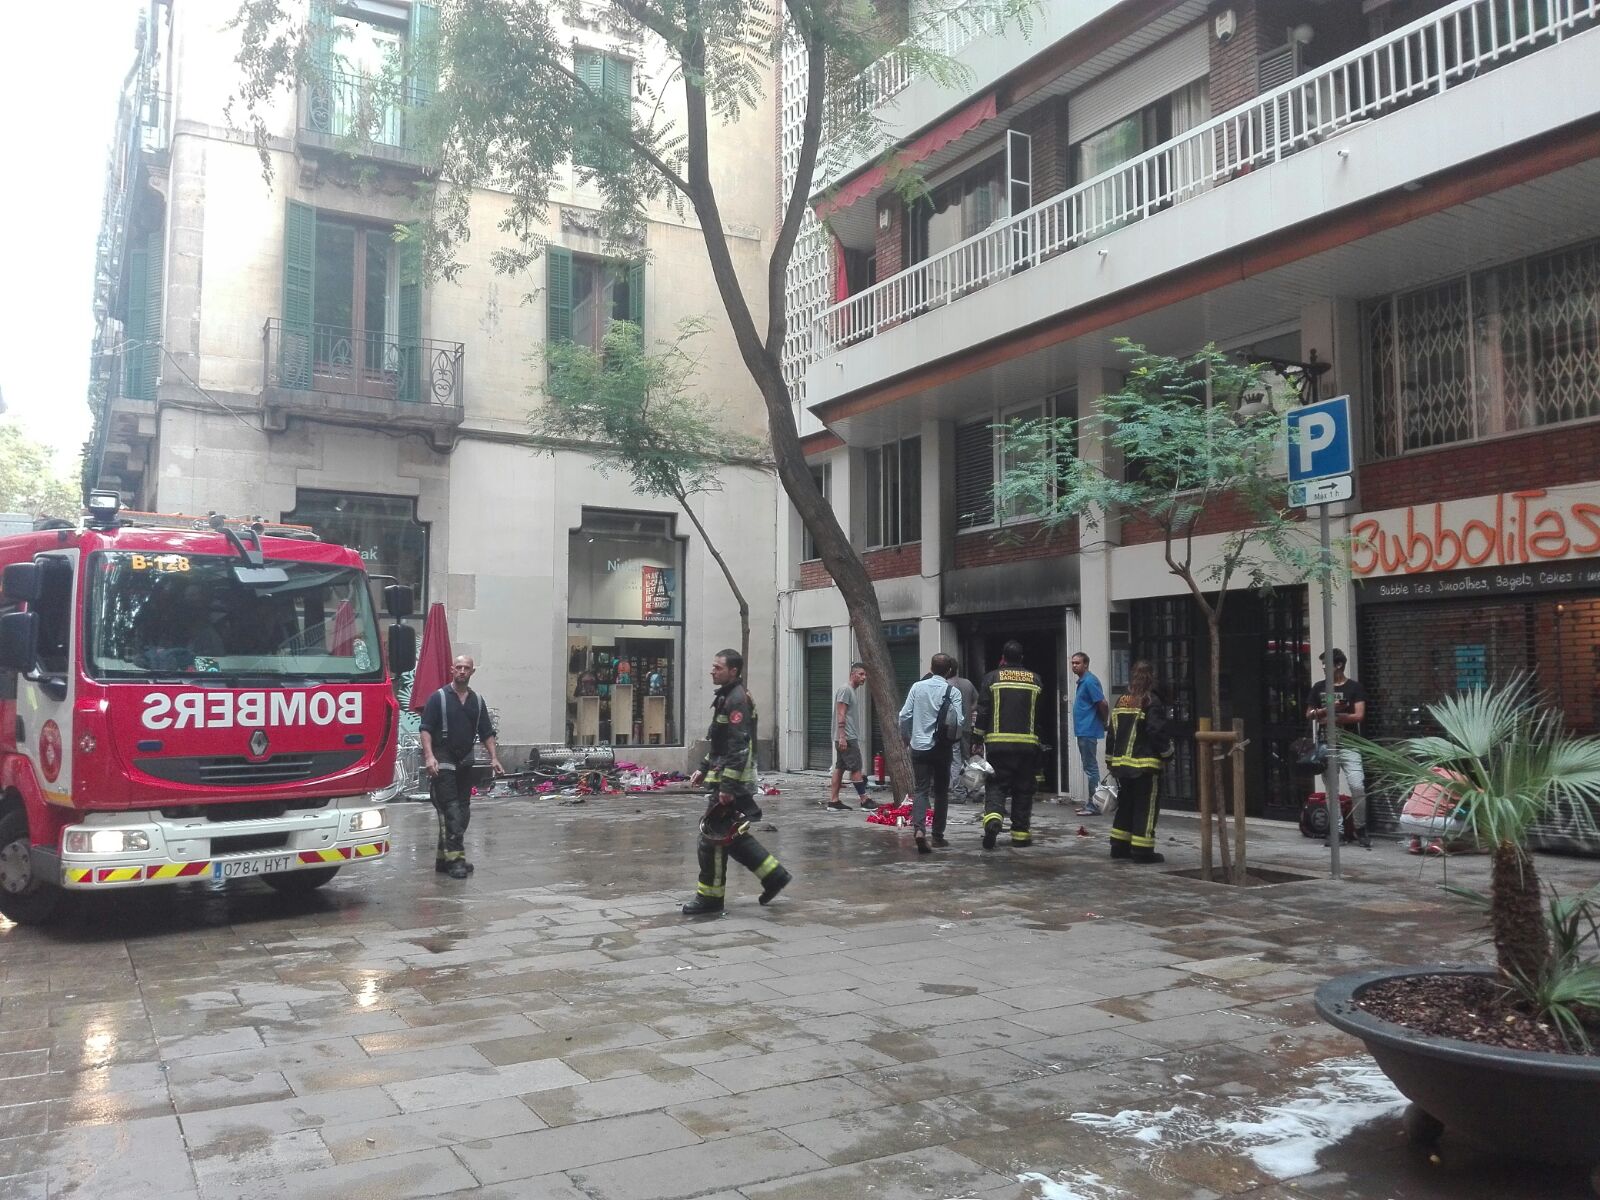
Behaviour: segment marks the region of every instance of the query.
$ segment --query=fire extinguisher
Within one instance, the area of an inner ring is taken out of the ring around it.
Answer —
[[[880,752],[874,755],[873,766],[873,772],[876,777],[877,782],[880,786],[885,783],[885,764],[883,754]]]

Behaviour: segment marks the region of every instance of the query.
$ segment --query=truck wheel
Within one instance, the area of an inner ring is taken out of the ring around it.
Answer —
[[[56,910],[61,898],[61,889],[36,879],[33,874],[31,858],[31,842],[25,814],[13,806],[0,815],[0,914],[20,925],[35,925],[47,922]]]
[[[329,866],[302,870],[266,874],[261,877],[266,884],[284,895],[303,895],[322,887],[331,881],[341,869],[337,866]]]

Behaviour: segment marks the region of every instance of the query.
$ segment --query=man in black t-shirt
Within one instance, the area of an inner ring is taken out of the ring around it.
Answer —
[[[488,753],[491,767],[495,775],[505,774],[497,755],[496,733],[483,699],[468,686],[476,667],[472,658],[464,655],[454,658],[451,685],[441,688],[427,699],[419,726],[424,765],[431,780],[432,801],[439,815],[440,830],[435,870],[463,880],[473,869],[464,854],[464,835],[469,823],[474,746],[481,740]]]
[[[1336,648],[1320,657],[1325,667],[1330,657],[1333,668],[1332,690],[1335,696],[1334,716],[1342,737],[1345,733],[1362,734],[1367,702],[1366,692],[1359,682],[1344,675],[1348,658],[1341,649]],[[1351,813],[1357,840],[1364,846],[1371,847],[1366,827],[1366,802],[1363,764],[1359,751],[1341,744],[1337,757],[1351,797]],[[1325,699],[1329,690],[1329,681],[1325,678],[1315,685],[1307,715],[1319,723],[1325,719]],[[1329,815],[1335,810],[1330,802]]]

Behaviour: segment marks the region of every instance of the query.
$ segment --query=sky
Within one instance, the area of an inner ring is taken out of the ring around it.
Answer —
[[[16,420],[55,451],[64,473],[75,478],[77,457],[91,425],[86,396],[94,321],[92,309],[95,247],[99,230],[107,160],[121,85],[133,61],[137,15],[149,0],[83,0],[77,5],[0,0],[0,162],[6,163],[6,185],[0,193],[0,331],[0,391],[8,411],[0,420]]]

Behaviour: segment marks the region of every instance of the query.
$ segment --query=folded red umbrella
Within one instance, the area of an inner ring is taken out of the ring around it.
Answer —
[[[430,606],[424,625],[413,682],[409,706],[411,711],[421,712],[429,696],[451,682],[451,666],[453,659],[445,610],[442,603],[436,602]]]

